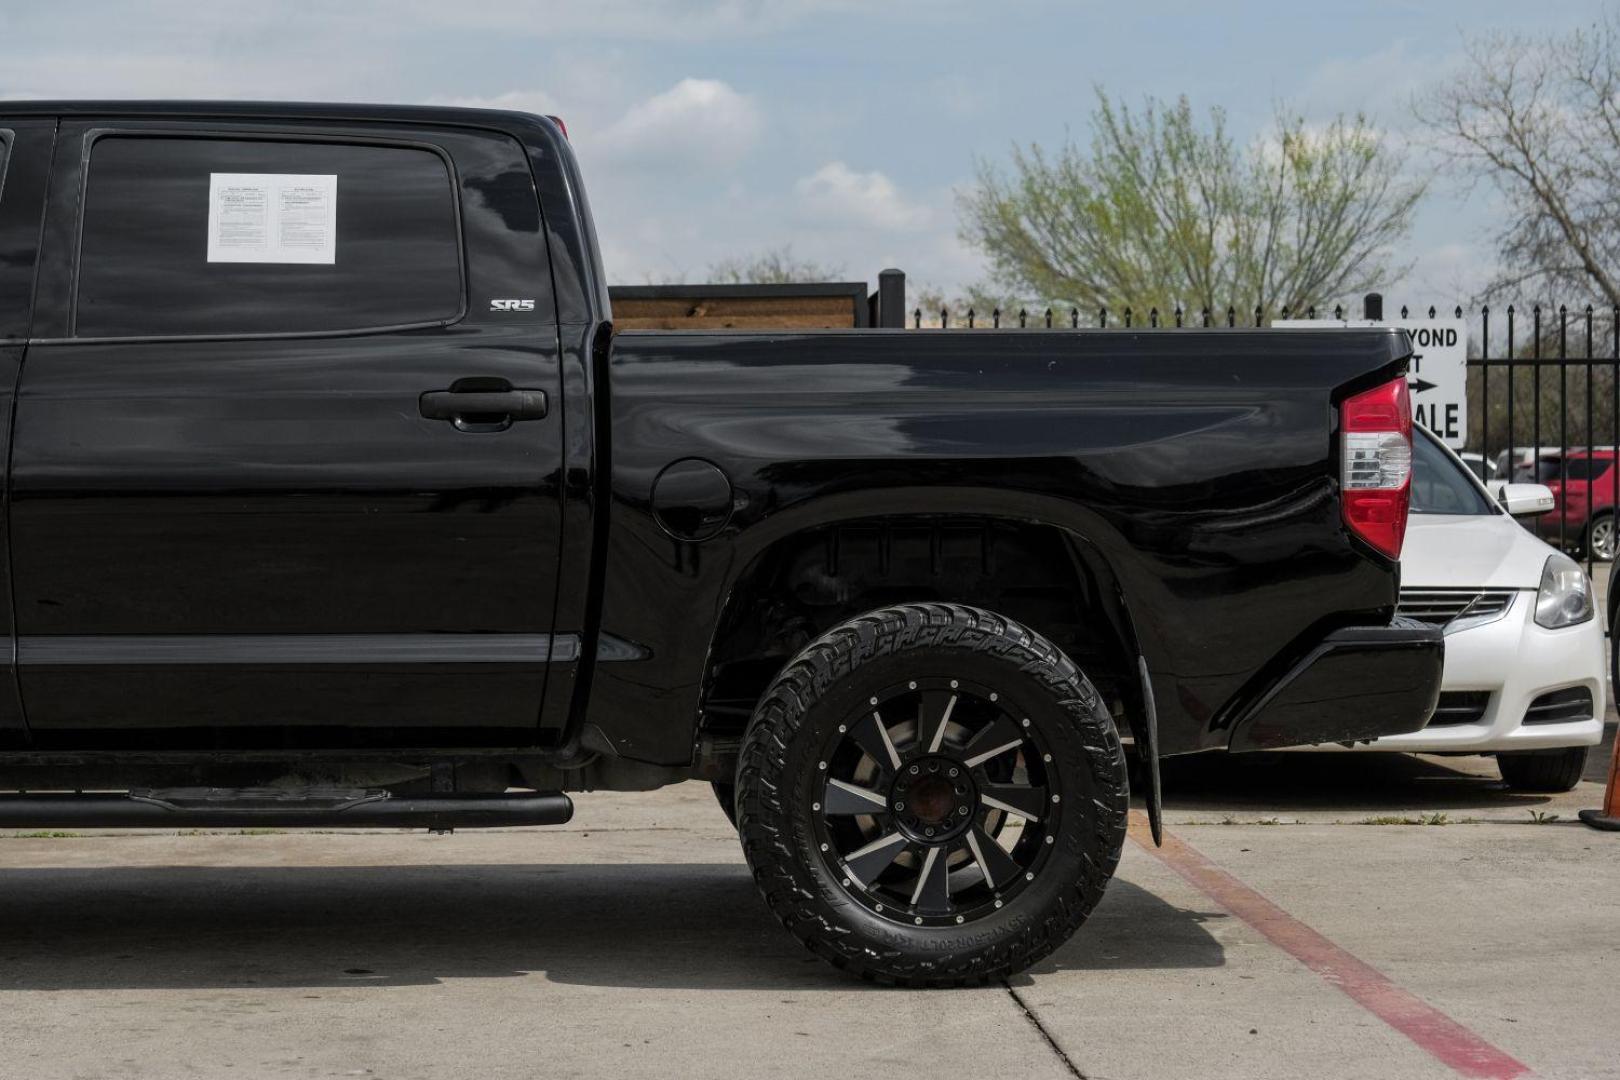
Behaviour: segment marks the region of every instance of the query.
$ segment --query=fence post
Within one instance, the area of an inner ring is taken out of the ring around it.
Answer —
[[[898,269],[890,268],[880,271],[878,277],[877,310],[876,326],[887,328],[905,328],[905,273]]]
[[[1383,298],[1381,294],[1376,292],[1365,294],[1363,304],[1363,319],[1380,322],[1383,318]]]
[[[1589,457],[1593,456],[1590,451],[1599,444],[1594,429],[1595,414],[1593,398],[1594,393],[1593,338],[1593,309],[1589,303],[1585,309],[1585,342],[1586,362],[1585,411],[1585,445],[1589,448]],[[1592,543],[1588,542],[1584,545],[1587,557],[1587,570],[1589,578],[1593,573],[1595,557]]]
[[[1558,309],[1559,325],[1559,426],[1560,448],[1559,465],[1560,491],[1568,491],[1568,418],[1569,414],[1567,364],[1568,359],[1567,344],[1567,306],[1561,304]],[[1559,548],[1567,551],[1567,538],[1566,533],[1567,515],[1560,515],[1559,526]]]
[[[1480,357],[1483,362],[1479,369],[1481,386],[1480,423],[1480,450],[1483,464],[1481,480],[1489,481],[1490,453],[1490,426],[1489,361],[1491,357],[1490,344],[1490,307],[1486,304],[1481,306],[1481,322]],[[1461,318],[1461,307],[1458,311]]]
[[[1541,419],[1541,401],[1543,381],[1540,362],[1542,358],[1542,312],[1539,304],[1534,304],[1532,310],[1532,371],[1534,380],[1532,397],[1531,482],[1538,482],[1540,469],[1540,450],[1542,442]]]
[[[1515,351],[1515,306],[1509,303],[1507,310],[1506,336],[1507,340],[1506,356],[1507,360],[1507,420],[1509,452],[1506,481],[1511,482],[1516,468],[1515,440],[1517,439],[1515,413],[1516,377],[1514,361]]]

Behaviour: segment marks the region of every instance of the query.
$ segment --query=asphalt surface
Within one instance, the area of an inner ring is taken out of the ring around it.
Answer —
[[[857,984],[800,950],[758,902],[731,830],[704,786],[691,784],[648,795],[583,795],[569,827],[492,833],[160,834],[0,838],[0,1078],[106,1077],[809,1077],[894,1075],[1291,1078],[1501,1076],[1620,1077],[1620,837],[1575,824],[1573,810],[1598,803],[1600,769],[1570,797],[1515,796],[1502,790],[1488,759],[1282,754],[1270,758],[1184,761],[1168,771],[1171,847],[1156,853],[1136,829],[1113,885],[1089,924],[1052,958],[1007,984],[965,991],[894,991]]]

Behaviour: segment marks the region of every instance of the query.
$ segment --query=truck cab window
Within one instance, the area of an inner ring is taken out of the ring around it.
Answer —
[[[448,166],[435,152],[416,148],[312,142],[108,136],[94,142],[87,175],[74,326],[77,337],[188,336],[346,331],[450,321],[462,314],[464,290],[456,203]],[[234,184],[235,203],[222,203],[221,185]],[[335,196],[335,221],[322,214],[322,202]]]

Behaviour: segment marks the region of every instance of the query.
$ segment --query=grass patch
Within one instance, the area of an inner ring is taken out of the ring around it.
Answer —
[[[1357,824],[1381,826],[1397,825],[1404,826],[1443,826],[1453,823],[1445,813],[1437,812],[1420,816],[1398,815],[1386,815],[1364,818]]]

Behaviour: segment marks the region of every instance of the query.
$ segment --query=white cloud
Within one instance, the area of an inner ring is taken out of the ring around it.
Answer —
[[[797,182],[794,189],[803,207],[814,217],[845,224],[861,224],[877,229],[907,231],[927,227],[934,215],[930,208],[908,202],[891,179],[879,171],[857,172],[842,161],[832,161]]]
[[[752,99],[722,81],[688,77],[661,92],[616,111],[588,94],[553,93],[542,89],[517,89],[490,96],[436,98],[431,103],[477,108],[501,109],[562,116],[569,125],[572,138],[586,160],[607,174],[646,183],[645,168],[654,167],[700,173],[737,164],[758,142],[764,127],[761,110]]]
[[[1300,102],[1310,111],[1323,113],[1366,112],[1387,126],[1404,126],[1411,99],[1439,74],[1455,63],[1461,54],[1456,39],[1442,41],[1438,53],[1434,41],[1415,45],[1410,38],[1396,38],[1377,50],[1363,55],[1334,57],[1321,63],[1305,80]]]
[[[572,0],[483,0],[476,4],[446,5],[440,0],[356,0],[354,8],[388,20],[407,18],[416,23],[461,29],[471,25],[534,37],[554,37],[563,33],[669,41],[761,36],[789,29],[813,18],[842,17],[864,9],[863,0],[595,0],[590,4]]]
[[[754,101],[720,80],[684,77],[671,88],[634,105],[590,143],[607,159],[628,163],[714,167],[736,164],[756,145],[763,128],[762,114]]]
[[[556,115],[563,111],[559,101],[543,90],[508,91],[489,97],[459,97],[438,99],[430,103],[461,107],[511,111],[542,115]]]

